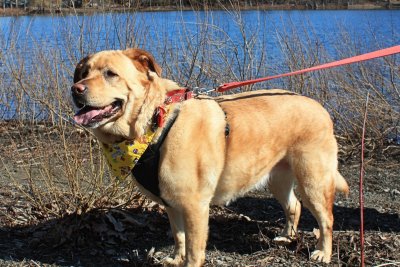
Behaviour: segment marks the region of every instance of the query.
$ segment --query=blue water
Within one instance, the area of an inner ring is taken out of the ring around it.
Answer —
[[[244,35],[253,42],[253,50],[262,49],[266,54],[270,64],[276,64],[281,61],[281,46],[279,42],[282,35],[286,35],[290,38],[310,39],[321,44],[334,57],[335,47],[340,46],[344,38],[354,42],[362,42],[361,52],[365,52],[376,48],[395,45],[400,43],[400,11],[385,10],[381,11],[356,11],[345,10],[341,11],[245,11],[238,13],[223,11],[195,12],[190,11],[178,12],[162,12],[110,13],[90,15],[0,17],[0,49],[6,51],[10,46],[15,45],[20,48],[22,53],[32,47],[58,48],[63,52],[66,43],[76,47],[78,58],[80,53],[85,53],[108,49],[118,49],[133,45],[142,47],[156,54],[162,53],[165,48],[181,48],[182,44],[189,43],[197,45],[203,35],[207,35],[210,43],[215,42],[215,46],[229,50],[235,45],[244,43]],[[293,27],[297,32],[297,36],[292,36]],[[243,21],[243,28],[236,22]],[[16,38],[17,44],[10,43]],[[129,29],[124,29],[125,24]]]
[[[26,81],[38,88],[48,88],[51,92],[56,82],[60,91],[70,87],[74,65],[84,56],[105,49],[124,49],[130,47],[140,47],[151,52],[164,70],[163,75],[180,82],[181,85],[214,87],[220,83],[276,74],[346,57],[400,44],[400,10],[375,10],[371,11],[337,10],[333,11],[245,11],[241,12],[219,11],[197,12],[190,11],[118,13],[103,13],[88,15],[0,17],[0,83],[0,103],[11,103],[11,107],[0,107],[0,117],[10,117],[16,114],[14,99],[8,96],[6,88],[19,88],[18,82],[12,79],[8,66],[13,65],[17,72],[23,67],[25,78],[47,75],[53,81],[47,83],[46,79]],[[268,86],[289,88],[291,84],[284,84],[286,80],[273,80]],[[36,75],[29,75],[36,71],[36,66],[49,63],[55,66],[46,66],[48,73],[39,72],[45,68],[39,67]],[[383,77],[389,73],[383,66],[379,75]],[[330,89],[336,90],[334,80]],[[192,62],[195,57],[196,63],[193,69]],[[304,56],[304,62],[296,62]],[[208,73],[207,67],[214,68]],[[31,103],[27,96],[27,106]]]

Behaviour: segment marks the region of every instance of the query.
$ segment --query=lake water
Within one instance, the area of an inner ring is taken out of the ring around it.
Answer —
[[[72,78],[73,67],[78,60],[90,53],[106,49],[121,49],[134,46],[149,50],[164,69],[163,74],[184,85],[212,87],[224,82],[281,73],[301,67],[308,67],[316,63],[329,61],[400,44],[400,10],[337,10],[333,11],[245,11],[241,12],[221,11],[196,12],[192,11],[116,13],[103,13],[87,15],[0,17],[0,118],[19,117],[18,109],[36,111],[37,107],[31,108],[30,96],[26,96],[25,107],[19,108],[20,98],[14,96],[20,93],[21,81],[13,78],[17,74],[23,71],[24,84],[40,98],[57,88],[61,94],[67,94]],[[274,81],[267,85],[288,88],[287,84],[280,84]],[[315,53],[303,62],[293,62],[308,54]],[[380,76],[384,76],[388,73],[383,67]],[[336,85],[329,86],[334,89]]]
[[[210,41],[227,48],[233,44],[244,43],[244,34],[249,42],[253,42],[254,49],[259,49],[266,53],[270,64],[278,64],[281,56],[282,34],[292,38],[309,39],[308,41],[321,43],[331,53],[335,53],[335,47],[339,46],[344,42],[358,42],[362,45],[361,50],[372,50],[378,47],[392,46],[400,43],[400,10],[366,11],[342,10],[344,11],[244,11],[240,13],[224,11],[194,12],[189,11],[179,12],[160,12],[108,13],[89,15],[43,16],[0,17],[0,49],[6,51],[10,46],[15,45],[21,48],[21,52],[35,46],[54,47],[64,50],[66,45],[75,46],[79,52],[92,52],[104,49],[116,49],[132,45],[140,46],[156,54],[161,53],[166,47],[179,49],[185,42],[195,44],[202,40],[201,35],[207,35]]]

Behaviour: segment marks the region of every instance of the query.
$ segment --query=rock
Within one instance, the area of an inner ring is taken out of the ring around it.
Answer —
[[[392,189],[394,190],[391,190],[391,195],[395,196],[395,195],[399,196],[400,195],[400,191],[396,189]]]

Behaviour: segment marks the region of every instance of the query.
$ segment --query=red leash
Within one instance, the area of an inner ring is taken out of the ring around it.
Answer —
[[[231,89],[256,83],[274,79],[290,76],[301,74],[313,71],[331,68],[353,63],[360,62],[376,58],[383,57],[395,54],[400,53],[400,45],[372,52],[352,57],[337,61],[316,66],[309,68],[288,73],[250,80],[238,82],[233,82],[222,84],[214,90],[218,92],[223,92]]]
[[[362,132],[361,143],[361,157],[360,168],[359,189],[359,195],[360,217],[360,247],[361,259],[360,266],[363,267],[365,266],[365,250],[364,241],[365,243],[364,234],[364,195],[363,191],[364,169],[364,154],[366,125],[367,117],[367,111],[369,99],[369,92],[366,99],[364,115]]]

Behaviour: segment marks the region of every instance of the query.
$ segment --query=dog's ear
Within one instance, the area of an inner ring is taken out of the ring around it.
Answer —
[[[86,62],[88,61],[91,56],[92,55],[90,55],[80,60],[76,66],[74,73],[73,82],[76,83],[85,78],[86,78],[88,69],[88,66],[86,66]]]
[[[150,71],[154,72],[159,76],[161,77],[161,73],[162,71],[161,67],[157,64],[153,56],[148,52],[144,50],[140,49],[128,49],[123,51],[123,54],[130,58],[133,62],[138,70],[147,73]]]

